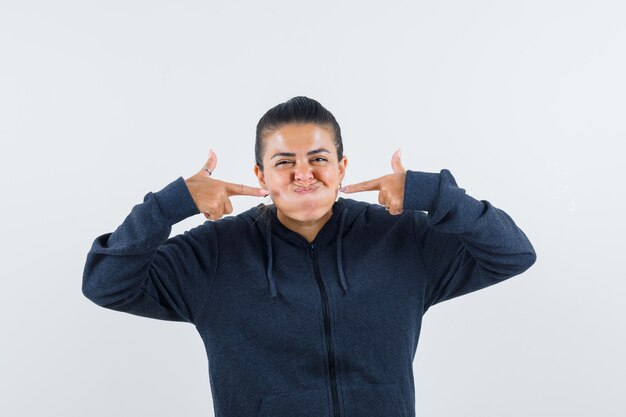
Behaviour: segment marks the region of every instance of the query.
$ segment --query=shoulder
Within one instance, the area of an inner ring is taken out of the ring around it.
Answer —
[[[390,231],[407,230],[412,229],[412,222],[414,222],[416,217],[423,213],[410,210],[404,210],[400,215],[393,215],[388,212],[383,205],[377,204],[345,198],[340,198],[346,208],[348,209],[346,222],[357,229],[367,229],[375,231],[378,234],[383,234]]]
[[[231,215],[223,217],[215,221],[206,221],[205,223],[213,223],[214,226],[218,234],[234,234],[240,237],[250,234],[256,233],[262,227],[267,224],[267,219],[271,214],[268,212],[269,206],[259,205],[251,208],[245,211],[235,215]]]

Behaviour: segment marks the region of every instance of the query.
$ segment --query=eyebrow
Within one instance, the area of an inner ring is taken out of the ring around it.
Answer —
[[[296,155],[295,153],[281,152],[277,153],[270,158],[271,159],[272,159],[278,156],[291,157],[295,157]],[[323,148],[312,150],[308,152],[307,151],[307,155],[310,155],[324,152],[329,153],[331,152],[324,148]]]

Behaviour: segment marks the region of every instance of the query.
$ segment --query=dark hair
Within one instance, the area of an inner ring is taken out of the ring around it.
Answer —
[[[265,113],[258,122],[256,130],[255,155],[255,161],[261,171],[264,169],[262,161],[263,153],[263,137],[267,131],[274,131],[289,123],[312,123],[324,126],[332,129],[334,134],[334,141],[337,152],[338,160],[341,160],[343,156],[343,147],[340,127],[333,115],[316,100],[303,96],[297,96],[272,108]]]

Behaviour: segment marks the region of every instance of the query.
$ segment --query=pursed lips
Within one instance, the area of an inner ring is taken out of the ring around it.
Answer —
[[[296,192],[302,194],[313,192],[319,187],[317,186],[313,186],[309,187],[299,187],[295,189]]]

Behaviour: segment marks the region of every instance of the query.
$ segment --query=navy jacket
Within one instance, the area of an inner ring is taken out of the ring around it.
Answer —
[[[215,417],[415,417],[415,398],[412,366],[424,313],[434,304],[493,285],[527,270],[537,258],[529,239],[506,213],[485,200],[477,200],[458,187],[449,169],[435,173],[406,171],[403,214],[391,216],[383,206],[339,197],[332,207],[333,214],[311,243],[279,222],[273,205],[254,207],[238,215],[204,223],[172,238],[170,226],[199,212],[181,176],[157,192],[149,192],[114,232],[97,236],[87,256],[82,283],[83,295],[102,307],[150,318],[193,323],[205,343]]]

